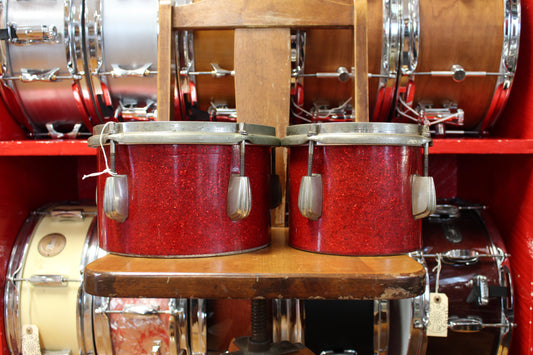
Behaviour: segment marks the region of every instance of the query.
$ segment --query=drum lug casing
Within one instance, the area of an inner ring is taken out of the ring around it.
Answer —
[[[127,175],[114,175],[107,178],[105,182],[103,202],[104,213],[111,219],[120,222],[124,222],[128,217],[128,182]]]

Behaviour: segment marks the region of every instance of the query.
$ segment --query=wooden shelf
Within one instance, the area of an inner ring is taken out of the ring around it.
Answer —
[[[11,141],[0,141],[0,156],[96,156],[96,149],[88,147],[87,140],[15,140]]]
[[[325,255],[297,250],[288,246],[288,228],[272,228],[272,244],[267,248],[254,252],[236,255],[199,258],[148,258],[107,255],[89,264],[85,269],[84,282],[86,291],[94,295],[112,297],[143,297],[256,298],[346,299],[396,299],[413,297],[423,292],[425,283],[425,271],[422,265],[406,255],[371,257],[360,257]]]

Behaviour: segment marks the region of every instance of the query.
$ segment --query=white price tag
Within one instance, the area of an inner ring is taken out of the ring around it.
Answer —
[[[22,328],[22,355],[41,355],[41,351],[39,337],[39,333],[37,325],[24,325]]]
[[[447,337],[448,323],[448,297],[443,293],[430,293],[430,297],[429,310],[428,320],[427,335],[437,337]]]

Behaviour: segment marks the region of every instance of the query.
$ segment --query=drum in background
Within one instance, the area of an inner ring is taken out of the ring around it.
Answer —
[[[127,1],[123,0],[85,0],[85,18],[86,36],[85,43],[88,71],[90,75],[90,84],[92,88],[89,99],[95,103],[101,124],[108,119],[121,120],[146,120],[155,119],[157,104],[158,6],[160,2],[153,0],[148,1],[140,0]]]
[[[236,121],[236,114],[234,76],[233,68],[234,64],[234,30],[209,30],[203,31],[183,32],[179,34],[180,88],[180,93],[185,95],[182,107],[186,110],[182,115],[185,120],[220,121]]]
[[[20,232],[12,252],[6,277],[5,296],[5,328],[8,345],[11,352],[17,354],[31,350],[30,343],[35,340],[33,349],[41,348],[47,351],[67,351],[78,354],[94,353],[93,333],[91,316],[92,310],[92,297],[84,292],[81,283],[81,274],[86,264],[95,259],[98,255],[95,207],[68,205],[57,205],[34,212],[26,221]],[[35,330],[38,330],[38,339],[34,339]]]
[[[269,229],[269,177],[271,169],[271,147],[280,144],[273,127],[241,123],[207,122],[128,122],[96,127],[96,135],[90,138],[89,146],[99,147],[101,139],[106,145],[105,154],[99,149],[99,169],[106,170],[106,156],[110,157],[112,171],[116,172],[118,176],[100,176],[98,180],[98,192],[100,247],[112,253],[128,255],[157,256],[187,256],[214,255],[243,252],[267,246],[270,242]]]
[[[310,29],[294,32],[292,37],[293,65],[293,83],[291,99],[291,124],[326,121],[354,121],[352,109],[354,85],[351,78],[354,65],[354,39],[353,29]],[[396,87],[397,68],[399,59],[400,41],[399,32],[404,0],[374,1],[368,3],[368,72],[374,76],[369,79],[369,97],[370,117],[387,119],[391,110]]]
[[[472,1],[465,3],[447,0],[443,1],[417,0],[411,1],[413,7],[419,9],[419,17],[414,19],[414,25],[420,31],[415,31],[406,43],[410,43],[417,56],[412,58],[402,56],[400,64],[402,71],[401,81],[405,83],[398,96],[397,115],[406,122],[415,121],[426,122],[436,126],[436,133],[485,133],[494,123],[503,110],[509,96],[517,62],[520,31],[520,0],[492,1]]]
[[[423,230],[424,254],[428,267],[431,291],[434,291],[438,271],[433,269],[437,264],[437,255],[441,255],[441,269],[439,277],[439,292],[445,293],[448,298],[448,338],[428,337],[428,354],[507,354],[510,345],[513,325],[513,291],[509,261],[503,241],[491,219],[479,206],[461,203],[457,205],[440,205],[432,216],[424,221]]]
[[[289,244],[295,248],[329,254],[350,255],[383,255],[404,253],[421,249],[421,223],[419,219],[429,214],[435,206],[435,193],[432,179],[422,171],[428,159],[423,159],[423,152],[431,140],[423,126],[389,123],[321,123],[306,125],[295,125],[287,127],[287,135],[281,143],[289,147],[288,177],[289,181]]]
[[[41,0],[23,1],[3,0],[0,13],[0,27],[8,30],[8,39],[0,42],[1,59],[3,68],[0,92],[13,117],[34,137],[50,136],[54,138],[74,138],[83,130],[82,125],[90,127],[95,118],[90,113],[91,108],[83,98],[83,93],[89,91],[89,84],[85,78],[81,48],[82,18],[82,0],[56,1],[45,1]]]
[[[185,299],[128,298],[112,298],[94,297],[94,334],[97,354],[164,354],[177,355],[183,352],[190,354],[206,354],[206,320],[205,301],[200,299],[189,300]]]

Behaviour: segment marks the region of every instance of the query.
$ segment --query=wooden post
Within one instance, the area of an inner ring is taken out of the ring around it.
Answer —
[[[354,0],[354,64],[355,68],[354,79],[354,102],[355,122],[369,122],[368,91],[368,38],[367,29],[367,0]]]
[[[172,5],[170,0],[160,0],[159,9],[159,23],[158,46],[158,65],[157,88],[157,121],[168,121],[173,117],[173,113],[172,96],[173,98],[171,65],[172,55]]]
[[[279,137],[284,137],[289,120],[291,67],[290,56],[290,28],[237,28],[235,32],[234,60],[235,78],[235,98],[237,114],[237,120],[242,122],[274,126]],[[285,183],[286,149],[276,149],[276,172],[280,176],[282,191],[284,197]],[[285,210],[283,200],[281,205],[273,212],[272,225],[283,225]]]

